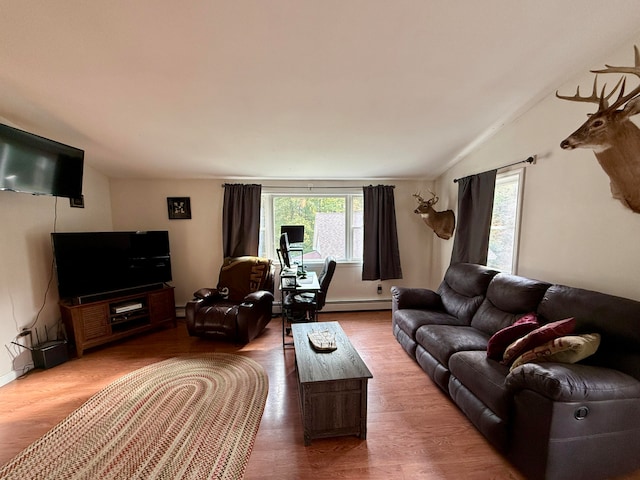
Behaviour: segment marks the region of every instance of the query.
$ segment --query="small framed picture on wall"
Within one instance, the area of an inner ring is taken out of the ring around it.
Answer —
[[[190,197],[167,197],[168,217],[170,219],[191,219]]]

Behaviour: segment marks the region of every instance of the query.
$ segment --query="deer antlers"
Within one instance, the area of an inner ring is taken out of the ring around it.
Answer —
[[[616,91],[624,79],[624,77],[619,79],[617,84],[609,94],[605,96],[606,82],[602,88],[601,95],[598,95],[597,88],[597,74],[594,80],[592,94],[587,97],[580,96],[580,87],[577,86],[575,96],[567,96],[561,95],[556,91],[556,98],[572,101],[581,102],[595,103],[599,104],[599,111],[608,108],[608,100]]]
[[[634,46],[635,62],[634,67],[626,67],[622,66],[618,67],[605,64],[606,68],[598,70],[592,70],[591,72],[596,74],[594,81],[592,94],[587,97],[580,96],[579,85],[576,90],[576,95],[572,96],[566,96],[560,95],[556,90],[556,97],[561,99],[580,102],[584,102],[599,103],[598,112],[609,109],[613,111],[640,93],[640,84],[625,96],[624,92],[626,83],[626,74],[633,74],[640,78],[640,53],[637,46]],[[597,74],[606,74],[609,73],[619,73],[623,75],[608,95],[605,95],[606,85],[605,83],[599,96],[597,92]],[[621,84],[621,88],[618,97],[614,103],[609,107],[608,101],[618,89]]]
[[[425,201],[420,195],[420,193],[416,193],[412,195],[422,204],[429,204],[427,205],[431,206],[435,205],[438,202],[439,198],[435,193],[430,190],[429,189],[429,193],[431,193],[432,197],[431,199]]]

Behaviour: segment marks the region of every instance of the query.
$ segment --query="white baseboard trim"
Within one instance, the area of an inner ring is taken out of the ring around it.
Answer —
[[[18,374],[14,371],[10,371],[10,372],[0,377],[0,387],[4,386],[18,378]]]
[[[323,311],[341,312],[356,311],[379,310],[390,310],[392,302],[391,299],[379,299],[374,300],[359,300],[337,301],[328,301],[324,306]]]
[[[340,312],[359,311],[382,310],[391,310],[392,300],[390,299],[376,299],[374,300],[357,300],[333,301],[328,301],[325,305],[322,311],[327,312]],[[178,318],[185,318],[185,306],[176,306],[176,314]],[[274,313],[281,313],[281,304],[279,301],[275,301],[273,305]]]

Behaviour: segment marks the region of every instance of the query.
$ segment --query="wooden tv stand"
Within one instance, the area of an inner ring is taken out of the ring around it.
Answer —
[[[110,298],[110,299],[77,305],[64,301],[59,303],[63,323],[70,342],[75,345],[77,356],[82,357],[84,350],[139,333],[147,331],[169,322],[177,325],[175,310],[174,287],[165,287],[140,293]]]

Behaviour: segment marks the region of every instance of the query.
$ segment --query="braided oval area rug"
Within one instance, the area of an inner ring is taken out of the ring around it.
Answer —
[[[241,355],[216,354],[171,358],[134,371],[115,381],[97,393],[46,434],[0,468],[1,479],[242,479],[260,423],[268,392],[268,378],[263,368],[256,362]]]

